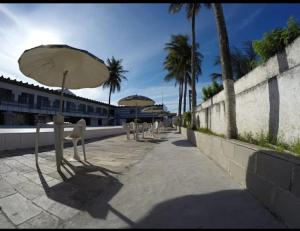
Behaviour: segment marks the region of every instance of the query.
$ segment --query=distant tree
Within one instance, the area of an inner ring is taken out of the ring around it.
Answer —
[[[164,79],[167,81],[175,80],[175,85],[179,84],[179,97],[178,112],[179,122],[181,126],[182,99],[184,99],[184,111],[186,106],[187,85],[191,83],[190,71],[191,69],[191,46],[188,42],[188,35],[171,35],[171,41],[165,45],[165,49],[167,52],[167,56],[164,62],[164,67],[168,72]],[[200,68],[201,63],[202,55],[196,51],[196,58],[195,62],[196,70],[196,74],[201,73],[201,66]],[[183,95],[183,86],[184,88],[184,98]]]
[[[285,47],[291,43],[299,36],[300,36],[300,27],[296,20],[292,17],[290,17],[287,22],[287,27],[285,28],[276,28],[271,31],[264,34],[262,39],[260,40],[253,41],[253,46],[254,50],[261,58],[263,62],[267,62],[266,61],[277,53],[282,51]]]
[[[246,41],[242,50],[235,47],[230,48],[230,54],[232,66],[233,75],[233,79],[236,80],[242,77],[248,73],[255,68],[258,64],[258,56],[254,51],[251,41]],[[217,80],[222,79],[222,75],[219,73],[213,73],[209,76],[211,76],[212,80]],[[214,62],[216,66],[221,64],[219,55],[217,56]]]
[[[127,80],[127,78],[123,75],[129,71],[125,70],[124,69],[122,65],[122,59],[115,59],[113,56],[110,60],[108,57],[107,62],[107,67],[109,71],[109,79],[103,84],[103,88],[109,88],[109,107],[110,109],[111,98],[111,94],[115,92],[116,90],[119,91],[121,90],[121,83],[123,80]],[[110,111],[108,111],[108,116],[109,118]]]
[[[210,6],[210,4],[190,3],[172,3],[169,8],[169,12],[174,13],[176,13],[180,11],[183,6],[185,6],[188,20],[192,21],[192,37],[191,58],[191,77],[192,103],[192,116],[191,120],[192,126],[194,129],[196,126],[196,46],[195,25],[195,18],[199,11],[202,5],[205,5],[208,9]]]
[[[217,94],[218,93],[223,90],[223,86],[222,84],[218,84],[217,81],[213,80],[213,81],[210,86],[204,87],[202,89],[202,97],[203,101],[205,101],[210,98]]]

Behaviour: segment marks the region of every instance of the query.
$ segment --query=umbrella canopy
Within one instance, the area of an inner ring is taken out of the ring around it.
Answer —
[[[162,106],[154,105],[153,106],[147,107],[142,110],[142,112],[153,113],[163,113],[165,112]]]
[[[142,112],[152,113],[152,124],[154,121],[154,113],[159,113],[158,116],[163,116],[160,114],[165,113],[164,108],[163,110],[163,106],[156,105],[152,105],[154,106],[147,107],[142,110]]]
[[[99,86],[109,79],[109,72],[103,61],[85,50],[74,48],[67,45],[42,45],[24,51],[18,60],[20,71],[25,75],[33,79],[42,84],[53,87],[62,87],[61,94],[60,112],[62,113],[62,105],[64,88],[74,89],[85,88],[91,88]]]
[[[154,105],[155,101],[147,97],[138,95],[133,95],[126,97],[119,100],[118,103],[119,105],[128,106],[134,106],[139,107],[146,106],[150,106]]]
[[[132,95],[127,97],[126,97],[119,100],[118,103],[119,105],[128,106],[135,106],[136,108],[136,122],[137,120],[137,107],[147,106],[151,106],[155,104],[155,101],[147,97],[138,95]]]
[[[71,89],[90,88],[99,86],[109,78],[109,72],[103,61],[85,50],[74,48],[67,45],[42,45],[24,51],[18,61],[21,72],[25,75],[37,81],[42,84],[53,87],[61,87],[62,85],[64,73],[67,72],[67,74],[64,87]]]

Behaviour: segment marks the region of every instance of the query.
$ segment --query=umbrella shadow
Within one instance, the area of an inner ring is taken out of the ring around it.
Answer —
[[[57,172],[64,181],[50,187],[38,165],[37,166],[37,171],[44,190],[46,193],[47,197],[59,203],[75,209],[88,212],[92,217],[96,218],[105,219],[108,213],[111,209],[109,202],[120,190],[123,185],[113,174],[121,174],[118,172],[112,171],[108,169],[94,165],[88,162],[83,163],[81,166],[75,166],[66,160],[63,161],[67,164],[62,165],[62,170]]]
[[[161,143],[169,140],[166,138],[144,138],[136,141],[138,142],[153,143]]]
[[[185,147],[196,147],[194,145],[187,140],[176,140],[178,141],[173,141],[172,144],[176,146]]]

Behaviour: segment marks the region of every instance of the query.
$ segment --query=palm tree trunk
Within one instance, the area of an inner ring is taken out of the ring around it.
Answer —
[[[195,69],[194,65],[195,57],[195,3],[193,4],[192,17],[192,46],[191,59],[191,63],[192,71],[191,69],[192,81],[192,111],[191,120],[192,128],[196,128],[196,117],[195,113],[196,109],[196,97],[195,78]]]
[[[110,86],[109,96],[109,100],[108,113],[107,118],[109,124],[110,109],[111,95],[112,90],[112,86]]]
[[[184,96],[183,101],[183,112],[186,112],[186,102],[187,88],[187,82],[186,75],[185,73],[184,84],[184,94],[183,98]]]
[[[225,108],[226,130],[226,137],[231,139],[233,138],[237,138],[237,134],[238,134],[237,130],[236,121],[236,108],[235,97],[234,84],[232,70],[228,39],[225,21],[222,6],[220,3],[214,3],[213,5],[215,16],[218,31],[219,39],[219,43],[221,58],[222,75],[224,88],[225,100]]]
[[[183,87],[183,82],[181,81],[179,85],[179,100],[178,109],[179,125],[179,131],[181,134],[182,119],[181,110],[182,112],[182,103]]]
[[[109,98],[109,105],[110,107],[111,97],[112,87],[110,85]]]

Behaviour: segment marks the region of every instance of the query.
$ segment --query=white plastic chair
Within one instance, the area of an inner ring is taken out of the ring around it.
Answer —
[[[146,122],[144,122],[143,125],[142,129],[143,133],[143,138],[145,138],[145,132],[148,132],[150,127],[148,123]]]
[[[155,121],[151,128],[151,132],[154,139],[154,137],[156,133],[159,138],[159,125],[158,121]]]
[[[131,139],[130,138],[130,125],[126,123],[123,123],[122,125],[124,130],[126,131],[127,140]]]
[[[73,143],[74,149],[74,154],[73,159],[78,160],[80,160],[80,158],[77,151],[77,144],[80,139],[81,141],[83,152],[85,162],[86,161],[87,161],[86,157],[84,139],[84,135],[86,128],[86,123],[84,119],[80,119],[76,124],[71,134],[65,137],[64,136],[64,141],[70,141],[70,139]]]
[[[137,133],[135,123],[134,122],[130,122],[129,125],[130,133],[132,130],[134,137],[135,140],[137,135],[135,134]]]

